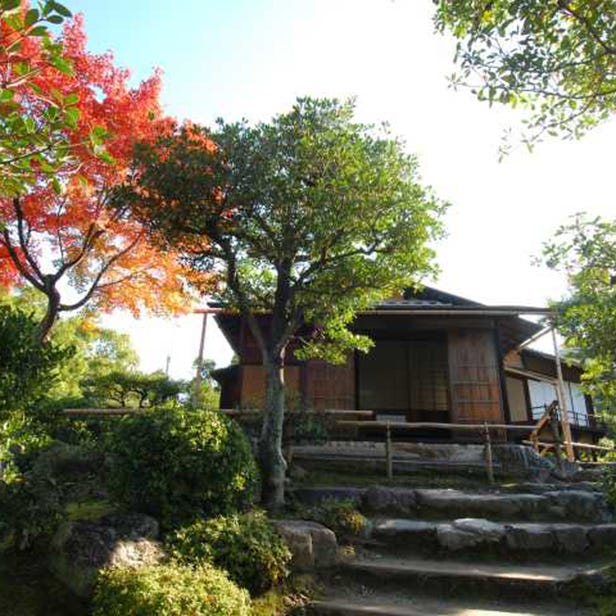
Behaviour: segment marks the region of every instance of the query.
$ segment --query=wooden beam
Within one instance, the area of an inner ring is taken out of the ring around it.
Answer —
[[[592,450],[611,451],[616,451],[616,448],[613,448],[576,442],[572,442],[571,444],[573,447]],[[552,442],[537,442],[541,446],[553,448],[556,444]],[[523,440],[522,443],[525,444],[532,444],[532,442],[528,440]]]
[[[340,420],[335,423],[341,426],[369,427],[378,428],[386,428],[388,424],[391,428],[402,429],[420,429],[425,428],[473,430],[484,430],[484,424],[465,424],[437,422],[390,422],[373,420],[373,421],[363,420],[365,421]],[[533,425],[519,425],[497,424],[487,423],[488,429],[494,429],[527,432],[532,430],[536,427]]]
[[[95,415],[106,416],[121,415],[134,414],[147,413],[149,409],[127,408],[93,408],[71,409],[66,409],[62,411],[62,414],[69,416],[79,416],[90,415],[97,416]]]
[[[552,336],[557,374],[557,392],[559,400],[559,405],[561,426],[565,443],[565,448],[568,461],[573,462],[575,458],[574,451],[572,444],[572,439],[571,430],[568,418],[568,406],[564,386],[564,382],[560,358],[560,354],[556,337],[555,326],[552,329]]]

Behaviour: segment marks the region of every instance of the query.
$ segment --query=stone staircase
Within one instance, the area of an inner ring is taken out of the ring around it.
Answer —
[[[324,582],[324,597],[311,606],[312,614],[338,616],[364,615],[377,616],[567,616],[592,614],[592,610],[579,604],[579,595],[605,583],[604,572],[616,550],[616,524],[612,522],[603,494],[589,484],[568,485],[524,484],[505,490],[465,491],[446,489],[410,489],[375,487],[367,489],[337,488],[306,488],[297,495],[305,501],[313,503],[323,498],[350,498],[370,519],[369,528],[356,545],[353,556],[345,558]]]

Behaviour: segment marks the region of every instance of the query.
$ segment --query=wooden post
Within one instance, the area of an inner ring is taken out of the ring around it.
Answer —
[[[556,410],[552,409],[550,425],[554,442],[554,450],[556,459],[557,469],[562,476],[563,472],[562,456],[561,447],[561,440],[558,428],[558,425],[555,416]]]
[[[565,448],[568,461],[573,463],[574,459],[574,450],[572,444],[572,438],[568,415],[568,405],[566,399],[560,354],[557,342],[555,327],[552,330],[552,335],[557,375],[557,392],[560,411],[560,418],[562,431],[565,444]]]
[[[386,440],[385,444],[386,464],[386,472],[388,480],[393,478],[393,463],[391,433],[389,422],[387,422],[386,427]]]
[[[487,422],[484,422],[485,442],[485,448],[486,468],[488,481],[490,485],[494,485],[494,474],[493,461],[491,441],[489,430]]]
[[[204,347],[207,321],[207,312],[203,312],[203,318],[201,332],[199,351],[197,359],[197,364],[193,395],[193,408],[198,409],[201,402],[201,388],[203,364]]]

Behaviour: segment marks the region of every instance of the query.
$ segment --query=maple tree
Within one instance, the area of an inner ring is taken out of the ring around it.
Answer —
[[[63,56],[63,48],[59,42],[50,40],[48,24],[59,24],[72,15],[67,8],[53,0],[38,3],[37,7],[22,6],[21,0],[0,0],[0,171],[0,193],[5,194],[21,194],[36,177],[33,173],[33,164],[52,175],[71,154],[70,144],[63,129],[74,121],[77,112],[74,108],[76,100],[72,93],[65,96],[59,91],[48,91],[37,81],[37,77],[45,67],[52,67],[56,70],[68,74],[72,74],[72,67]]]
[[[64,121],[54,128],[54,137],[66,143],[60,150],[71,154],[48,161],[44,153],[24,157],[28,164],[27,180],[0,192],[0,285],[27,283],[46,296],[47,308],[39,328],[40,340],[44,339],[60,313],[87,306],[103,310],[124,307],[137,314],[144,309],[159,311],[183,309],[184,278],[181,266],[172,251],[160,252],[149,243],[141,225],[128,217],[126,210],[109,208],[109,200],[115,185],[124,181],[136,141],[148,142],[171,124],[163,115],[158,100],[161,82],[158,72],[134,88],[128,86],[129,72],[114,66],[112,54],[95,55],[87,51],[82,17],[78,16],[65,23],[62,35],[50,44],[31,34],[22,41],[22,49],[32,49],[31,55],[42,53],[53,43],[61,46],[62,62],[41,62],[25,82],[12,85],[12,101],[24,115],[27,125],[46,126],[51,102],[62,101],[71,103],[64,113]]]

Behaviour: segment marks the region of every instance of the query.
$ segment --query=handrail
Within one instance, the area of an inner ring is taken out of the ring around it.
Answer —
[[[573,447],[585,449],[607,451],[616,451],[616,448],[589,444],[585,443],[573,442],[571,444]],[[538,444],[544,447],[554,447],[556,443],[552,442],[547,442],[537,441],[537,445]],[[523,440],[522,443],[525,444],[533,445],[533,441],[527,440]]]
[[[535,428],[533,425],[521,425],[499,424],[486,423],[478,424],[435,422],[392,422],[380,420],[365,421],[339,420],[336,425],[343,426],[364,427],[412,429],[429,428],[446,429],[467,430],[485,430],[486,426],[490,429],[517,431],[526,432]]]

